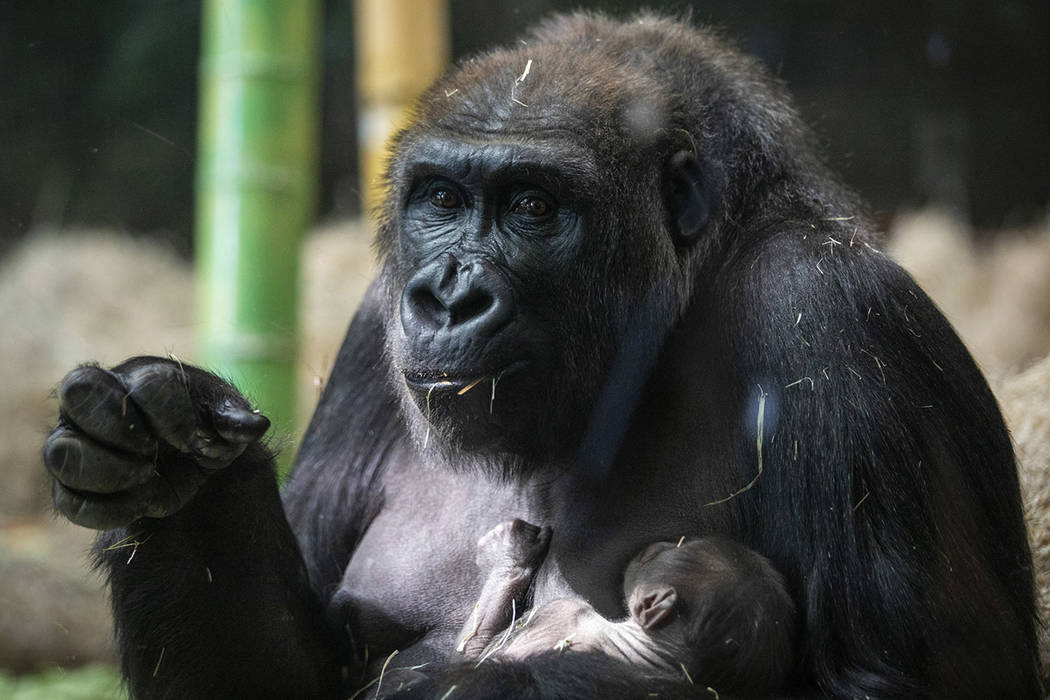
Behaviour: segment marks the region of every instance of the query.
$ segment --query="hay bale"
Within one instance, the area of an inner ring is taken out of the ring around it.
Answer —
[[[1050,352],[1050,221],[1029,230],[1005,232],[984,248],[975,246],[970,228],[948,215],[932,210],[899,216],[891,229],[887,252],[905,267],[938,305],[958,331],[985,372],[994,380],[1026,366]]]
[[[0,342],[0,387],[0,461],[4,476],[0,497],[0,515],[27,515],[43,511],[49,503],[49,486],[40,462],[41,443],[56,416],[56,405],[48,394],[65,372],[88,359],[111,365],[132,354],[172,352],[192,356],[191,300],[191,271],[187,263],[172,252],[154,244],[113,232],[91,231],[66,232],[42,231],[28,237],[0,263]]]
[[[57,408],[49,393],[66,371],[87,360],[111,366],[134,354],[168,354],[193,361],[193,276],[190,264],[159,244],[114,232],[82,230],[78,231],[42,231],[28,237],[0,263],[0,357],[0,387],[0,471],[4,474],[0,497],[0,667],[23,671],[54,664],[67,667],[98,660],[112,660],[111,619],[101,583],[87,566],[87,550],[94,533],[61,520],[48,519],[50,487],[39,457],[43,439],[55,421]],[[302,416],[308,417],[318,397],[317,387],[327,378],[349,320],[373,275],[369,235],[359,224],[325,226],[308,239],[304,252],[304,286],[301,311],[304,344],[300,364]]]
[[[1050,626],[1050,353],[1050,221],[1029,230],[1003,233],[983,249],[974,245],[969,228],[945,214],[927,211],[900,216],[893,227],[887,251],[901,263],[944,311],[989,377],[1015,442],[1026,519],[1029,531],[1041,619]],[[1040,629],[1040,652],[1045,677],[1050,678],[1050,627]]]
[[[1050,678],[1050,354],[1025,371],[1005,379],[996,389],[1015,443],[1026,519],[1031,542],[1040,616],[1048,624],[1040,630],[1040,655],[1043,662],[1044,677]]]
[[[42,517],[37,519],[7,520],[0,528],[0,668],[17,672],[30,672],[53,666],[71,668],[98,661],[115,662],[112,616],[102,582],[97,574],[86,566],[88,549],[95,533],[65,521]]]
[[[375,269],[371,246],[372,230],[358,221],[343,221],[319,227],[308,239],[303,254],[303,288],[301,300],[301,342],[299,368],[299,411],[302,421],[308,420],[334,363],[350,320],[374,275]]]
[[[49,517],[50,485],[40,460],[41,443],[56,418],[57,408],[50,391],[66,371],[89,359],[112,365],[131,354],[172,352],[192,356],[191,267],[168,249],[118,233],[98,231],[40,231],[24,240],[0,263],[0,358],[0,387],[0,473],[4,474],[0,495],[0,667],[24,672],[50,665],[75,666],[97,660],[113,660],[111,614],[100,579],[85,565],[92,532]]]

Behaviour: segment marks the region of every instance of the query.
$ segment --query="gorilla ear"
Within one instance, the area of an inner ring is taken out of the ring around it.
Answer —
[[[635,621],[646,631],[653,629],[668,621],[677,600],[677,594],[675,588],[667,586],[649,590],[643,595],[633,600],[631,604],[631,614]]]
[[[697,241],[709,222],[711,211],[711,200],[710,183],[706,182],[702,166],[691,151],[678,151],[670,159],[668,167],[669,208],[672,231],[676,245],[688,246]]]

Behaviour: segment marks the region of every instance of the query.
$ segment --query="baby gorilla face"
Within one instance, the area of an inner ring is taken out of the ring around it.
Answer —
[[[716,600],[720,602],[734,588],[734,582],[749,575],[745,571],[754,564],[751,559],[760,559],[759,555],[734,542],[719,537],[703,537],[677,543],[659,542],[650,545],[635,557],[625,569],[624,592],[631,616],[647,631],[674,622],[687,622],[682,618],[710,607]]]
[[[629,595],[640,583],[649,582],[660,579],[663,574],[673,570],[677,561],[684,560],[687,556],[680,547],[671,542],[657,542],[650,545],[643,550],[630,561],[625,571],[624,586],[625,595]]]
[[[695,678],[700,678],[723,690],[734,689],[753,696],[780,687],[785,680],[794,660],[795,608],[782,577],[765,557],[741,544],[722,537],[702,537],[680,543],[659,542],[649,546],[631,561],[625,573],[625,593],[632,620],[665,648],[672,650],[680,664]]]
[[[704,593],[707,589],[703,582],[724,574],[733,568],[730,554],[721,550],[719,543],[709,538],[700,538],[679,543],[657,542],[650,545],[631,560],[625,571],[624,592],[628,600],[639,588],[672,587],[676,588],[679,596],[693,597]]]
[[[650,545],[629,563],[625,572],[624,591],[631,617],[647,632],[678,621],[684,605],[692,603],[705,594],[709,558],[701,540],[678,545],[670,542],[658,542]]]

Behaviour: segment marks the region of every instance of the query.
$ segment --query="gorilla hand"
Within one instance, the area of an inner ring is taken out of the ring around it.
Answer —
[[[211,373],[162,357],[135,357],[107,371],[96,366],[81,366],[67,374],[57,389],[60,412],[59,422],[44,444],[43,463],[53,477],[52,497],[56,509],[78,525],[98,529],[122,527],[141,517],[166,517],[178,511],[197,493],[210,474],[229,465],[251,443],[259,440],[270,426],[269,420],[255,411],[234,387]]]

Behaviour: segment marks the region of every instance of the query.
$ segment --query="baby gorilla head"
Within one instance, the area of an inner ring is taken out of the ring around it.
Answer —
[[[417,690],[456,687],[470,696],[471,673],[490,657],[495,665],[565,654],[591,658],[598,656],[632,667],[651,684],[666,681],[685,683],[734,695],[763,696],[783,690],[794,662],[795,610],[781,576],[765,558],[745,546],[720,537],[704,537],[677,544],[662,542],[649,546],[629,563],[625,572],[625,598],[630,616],[617,622],[603,617],[588,601],[578,597],[557,598],[529,611],[516,626],[512,617],[515,601],[523,599],[544,559],[552,530],[515,519],[500,523],[478,541],[477,561],[485,580],[477,603],[462,629],[457,651],[476,664],[418,684]],[[541,698],[560,694],[556,692],[537,691]]]
[[[631,618],[653,638],[674,651],[691,678],[720,691],[756,696],[782,688],[793,664],[796,628],[795,608],[782,577],[765,557],[742,545],[721,537],[704,537],[679,543],[661,542],[649,546],[630,562],[625,572],[624,591]]]

